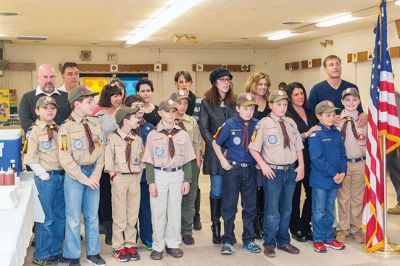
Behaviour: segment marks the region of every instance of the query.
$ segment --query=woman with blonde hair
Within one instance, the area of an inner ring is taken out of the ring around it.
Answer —
[[[257,103],[257,107],[254,113],[254,117],[260,120],[268,115],[271,111],[268,105],[267,99],[268,99],[270,93],[269,90],[271,83],[270,79],[268,75],[262,72],[257,72],[250,75],[245,85],[245,92],[251,92],[255,97],[255,102]],[[263,235],[263,227],[264,205],[263,178],[261,171],[257,171],[257,212],[256,217],[254,221],[255,237],[258,239],[262,239]]]

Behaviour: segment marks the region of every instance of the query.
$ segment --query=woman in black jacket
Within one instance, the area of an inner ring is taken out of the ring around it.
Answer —
[[[220,225],[221,210],[222,188],[222,174],[223,170],[212,146],[213,137],[221,125],[228,119],[232,117],[236,114],[235,103],[236,105],[236,96],[233,90],[231,81],[233,76],[226,68],[216,68],[210,75],[210,80],[212,87],[205,93],[205,97],[202,101],[200,110],[199,123],[201,134],[205,142],[205,153],[203,165],[203,174],[210,175],[211,180],[210,199],[211,219],[212,223],[213,243],[217,244],[221,244]]]
[[[290,229],[293,238],[300,242],[304,242],[308,240],[313,240],[310,222],[311,222],[311,187],[309,186],[310,168],[310,162],[308,144],[308,137],[314,132],[320,130],[319,126],[317,125],[318,121],[313,110],[307,109],[306,97],[306,91],[303,85],[297,82],[293,82],[286,86],[286,90],[289,100],[287,116],[292,118],[295,122],[303,140],[304,148],[303,153],[305,168],[305,172],[304,179],[296,184],[295,190],[292,203],[292,211],[290,225]],[[305,199],[300,217],[300,207],[301,185],[302,183],[305,190]]]

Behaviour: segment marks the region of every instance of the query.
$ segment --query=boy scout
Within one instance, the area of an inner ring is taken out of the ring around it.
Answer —
[[[93,97],[98,94],[82,86],[79,86],[72,90],[67,97],[73,111],[66,121],[61,125],[58,136],[60,163],[66,172],[65,176],[64,189],[66,213],[66,225],[63,257],[70,259],[70,265],[80,265],[81,248],[80,245],[80,217],[82,209],[85,228],[85,234],[88,262],[95,265],[105,265],[105,261],[100,256],[99,230],[98,225],[99,189],[99,181],[104,164],[104,154],[103,133],[99,118],[88,116],[93,112],[94,106]]]
[[[61,247],[64,239],[65,221],[64,181],[64,172],[58,160],[57,137],[58,127],[53,120],[57,112],[57,105],[53,97],[43,96],[37,100],[35,112],[39,117],[33,125],[28,138],[27,152],[24,157],[24,163],[30,166],[34,173],[35,184],[39,193],[39,199],[45,215],[45,219],[43,223],[36,223],[35,228],[35,234],[36,238],[35,251],[33,255],[33,263],[39,265],[51,265],[56,263],[62,259],[62,251]]]
[[[337,200],[339,208],[339,222],[337,228],[336,240],[343,243],[348,235],[352,236],[356,242],[363,243],[363,236],[361,227],[363,207],[363,198],[365,186],[364,176],[366,153],[367,129],[367,125],[359,128],[358,118],[359,112],[357,109],[360,102],[360,98],[358,90],[354,88],[349,88],[342,92],[342,103],[345,109],[341,112],[339,124],[336,126],[341,133],[345,143],[346,152],[348,160],[347,163],[347,172],[342,184],[342,188],[338,190]]]
[[[319,253],[325,253],[327,247],[338,250],[345,248],[345,245],[335,240],[335,237],[332,228],[334,220],[334,208],[337,190],[341,187],[341,184],[345,176],[347,165],[347,158],[343,140],[341,135],[334,125],[336,107],[329,101],[322,101],[316,107],[315,112],[317,116],[321,130],[311,134],[308,139],[311,164],[310,185],[312,188],[312,222],[313,226],[314,250]]]
[[[291,254],[299,254],[299,249],[290,244],[290,238],[288,230],[290,220],[292,204],[292,200],[296,184],[296,182],[302,180],[304,176],[304,164],[302,151],[303,147],[302,139],[295,123],[291,118],[285,117],[288,103],[288,97],[284,91],[276,90],[270,94],[268,101],[272,113],[267,117],[263,118],[258,124],[253,134],[252,141],[249,146],[250,151],[254,158],[257,162],[264,176],[265,213],[264,218],[264,254],[268,257],[275,257],[275,246],[277,245],[279,249],[287,252]],[[297,169],[295,163],[298,160]]]
[[[237,240],[233,237],[234,226],[234,222],[237,211],[237,207],[239,194],[241,194],[242,201],[243,233],[242,237],[243,241],[243,247],[253,253],[259,253],[261,250],[260,246],[255,242],[255,236],[253,223],[256,215],[256,197],[257,187],[255,161],[251,155],[248,146],[258,120],[253,117],[256,104],[253,95],[249,93],[243,93],[237,97],[236,104],[237,115],[227,120],[214,136],[213,147],[221,165],[226,171],[223,177],[222,190],[222,215],[224,222],[224,234],[222,237],[222,246],[221,253],[225,255],[231,255],[234,251],[233,246]],[[226,146],[226,158],[224,155],[220,146]]]
[[[111,183],[113,219],[113,234],[112,243],[114,250],[111,257],[122,262],[141,259],[136,249],[136,230],[135,226],[137,222],[140,198],[140,179],[142,171],[141,162],[141,155],[143,151],[143,145],[140,137],[131,133],[131,130],[137,128],[138,124],[138,120],[135,114],[139,108],[131,108],[123,106],[117,110],[115,117],[116,121],[119,126],[110,136],[107,142],[105,150],[105,171],[109,173],[111,179]]]
[[[183,252],[179,248],[181,236],[181,205],[182,195],[186,195],[189,191],[192,173],[191,166],[191,161],[195,159],[195,155],[193,147],[191,143],[189,134],[179,127],[175,125],[176,113],[176,107],[172,99],[161,101],[159,108],[159,113],[161,120],[155,129],[149,133],[144,155],[142,160],[146,165],[146,177],[149,184],[150,199],[153,227],[153,250],[150,257],[155,260],[160,260],[165,246],[167,253],[176,258],[183,257]]]
[[[139,219],[139,225],[135,227],[139,228],[139,234],[143,247],[152,252],[152,226],[151,215],[150,200],[149,187],[146,180],[146,172],[147,171],[143,170],[140,183],[140,196]],[[136,116],[139,120],[137,128],[133,130],[136,135],[140,136],[145,146],[147,138],[149,133],[154,127],[153,125],[144,120],[144,102],[143,98],[137,95],[133,95],[127,97],[124,102],[125,106],[133,108],[139,108],[136,114]]]
[[[198,179],[201,163],[201,154],[202,140],[199,128],[196,120],[192,117],[186,114],[188,106],[189,97],[183,90],[179,90],[171,95],[170,98],[175,101],[177,109],[177,114],[175,124],[188,133],[196,155],[196,160],[192,160],[192,173],[189,193],[182,198],[181,215],[181,233],[184,244],[189,245],[193,245],[195,241],[192,235],[193,224],[195,213],[195,203],[198,185]]]

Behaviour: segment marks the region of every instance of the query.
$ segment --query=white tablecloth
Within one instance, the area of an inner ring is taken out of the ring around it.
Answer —
[[[0,262],[1,266],[18,266],[23,265],[29,243],[32,233],[32,228],[34,221],[43,222],[44,214],[38,199],[38,193],[33,181],[32,177],[22,174],[21,180],[22,180],[17,190],[19,201],[17,208],[5,210],[0,210]]]

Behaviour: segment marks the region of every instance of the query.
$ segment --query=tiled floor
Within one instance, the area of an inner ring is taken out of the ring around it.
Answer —
[[[300,243],[293,240],[292,244],[296,245],[301,251],[299,255],[292,255],[277,250],[277,258],[269,259],[262,254],[251,254],[241,248],[241,243],[236,245],[236,253],[230,256],[224,256],[220,254],[220,246],[213,245],[211,241],[210,218],[208,195],[209,189],[209,178],[206,176],[201,176],[200,181],[202,196],[201,212],[203,227],[202,231],[195,231],[194,236],[197,243],[193,246],[180,245],[184,252],[183,258],[175,259],[167,255],[160,261],[152,261],[149,256],[150,252],[143,250],[140,251],[141,259],[140,261],[124,263],[132,265],[189,265],[193,266],[220,265],[244,265],[248,266],[255,265],[288,265],[292,266],[297,265],[316,265],[320,266],[339,265],[400,265],[400,255],[385,256],[381,255],[365,253],[363,249],[364,246],[353,242],[346,242],[347,246],[345,250],[337,251],[329,249],[327,253],[323,254],[318,254],[313,251],[312,246],[312,242]],[[388,215],[389,234],[391,241],[400,244],[400,215]],[[104,235],[101,235],[101,253],[108,265],[121,265],[121,263],[114,261],[111,257],[111,247],[104,244]],[[395,205],[395,194],[392,185],[388,184],[388,202],[389,206]],[[236,235],[239,239],[242,232],[241,227],[241,213],[238,213],[236,224]],[[30,247],[25,261],[25,265],[31,265],[33,248]],[[85,258],[83,253],[81,261],[82,265],[88,265]]]

